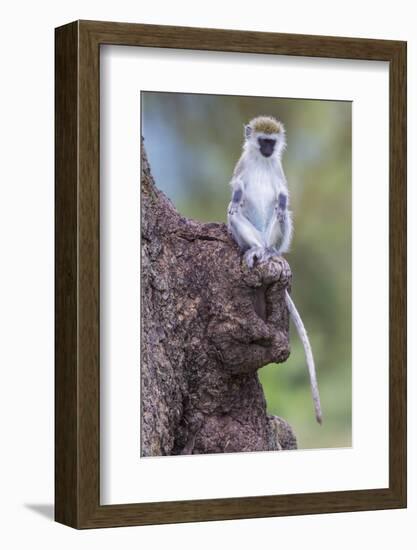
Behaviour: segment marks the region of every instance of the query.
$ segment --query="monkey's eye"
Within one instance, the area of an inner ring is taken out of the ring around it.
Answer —
[[[267,145],[274,146],[276,142],[276,140],[275,139],[267,138],[258,138],[258,141],[260,145],[264,144]]]

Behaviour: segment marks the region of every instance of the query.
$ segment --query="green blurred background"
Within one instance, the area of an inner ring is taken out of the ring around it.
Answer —
[[[286,256],[293,273],[292,294],[310,336],[317,369],[324,421],[321,427],[315,421],[308,376],[303,350],[295,330],[291,326],[291,355],[287,362],[279,365],[272,364],[260,369],[259,376],[266,396],[268,412],[285,418],[294,428],[300,448],[351,447],[351,102],[149,92],[141,92],[142,134],[156,184],[164,191],[183,215],[203,221],[226,222],[226,212],[231,193],[228,183],[241,152],[244,124],[257,115],[273,115],[286,126],[288,147],[282,160],[289,187],[295,228],[292,249]]]

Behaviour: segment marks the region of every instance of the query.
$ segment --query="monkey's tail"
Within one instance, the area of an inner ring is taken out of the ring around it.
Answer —
[[[316,419],[319,424],[322,424],[322,416],[319,392],[313,355],[309,339],[305,327],[293,301],[286,289],[285,292],[286,301],[290,314],[290,315],[294,323],[301,341],[303,345],[310,379],[310,383],[315,412]]]

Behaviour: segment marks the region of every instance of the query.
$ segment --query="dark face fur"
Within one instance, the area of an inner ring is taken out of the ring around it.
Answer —
[[[260,147],[260,151],[263,156],[265,157],[269,157],[273,154],[276,142],[276,140],[275,139],[265,138],[258,138],[258,142]]]

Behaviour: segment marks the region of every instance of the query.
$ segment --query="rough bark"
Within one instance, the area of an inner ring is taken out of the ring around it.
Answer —
[[[241,252],[229,235],[224,223],[202,223],[182,217],[163,193],[155,187],[145,152],[142,146],[141,202],[142,266],[141,403],[142,408],[141,449],[142,456],[276,450],[296,448],[296,440],[291,428],[283,419],[267,415],[264,395],[256,371],[269,362],[284,362],[289,354],[288,314],[283,294],[290,281],[290,270],[284,259],[278,258],[249,270],[243,261]]]

